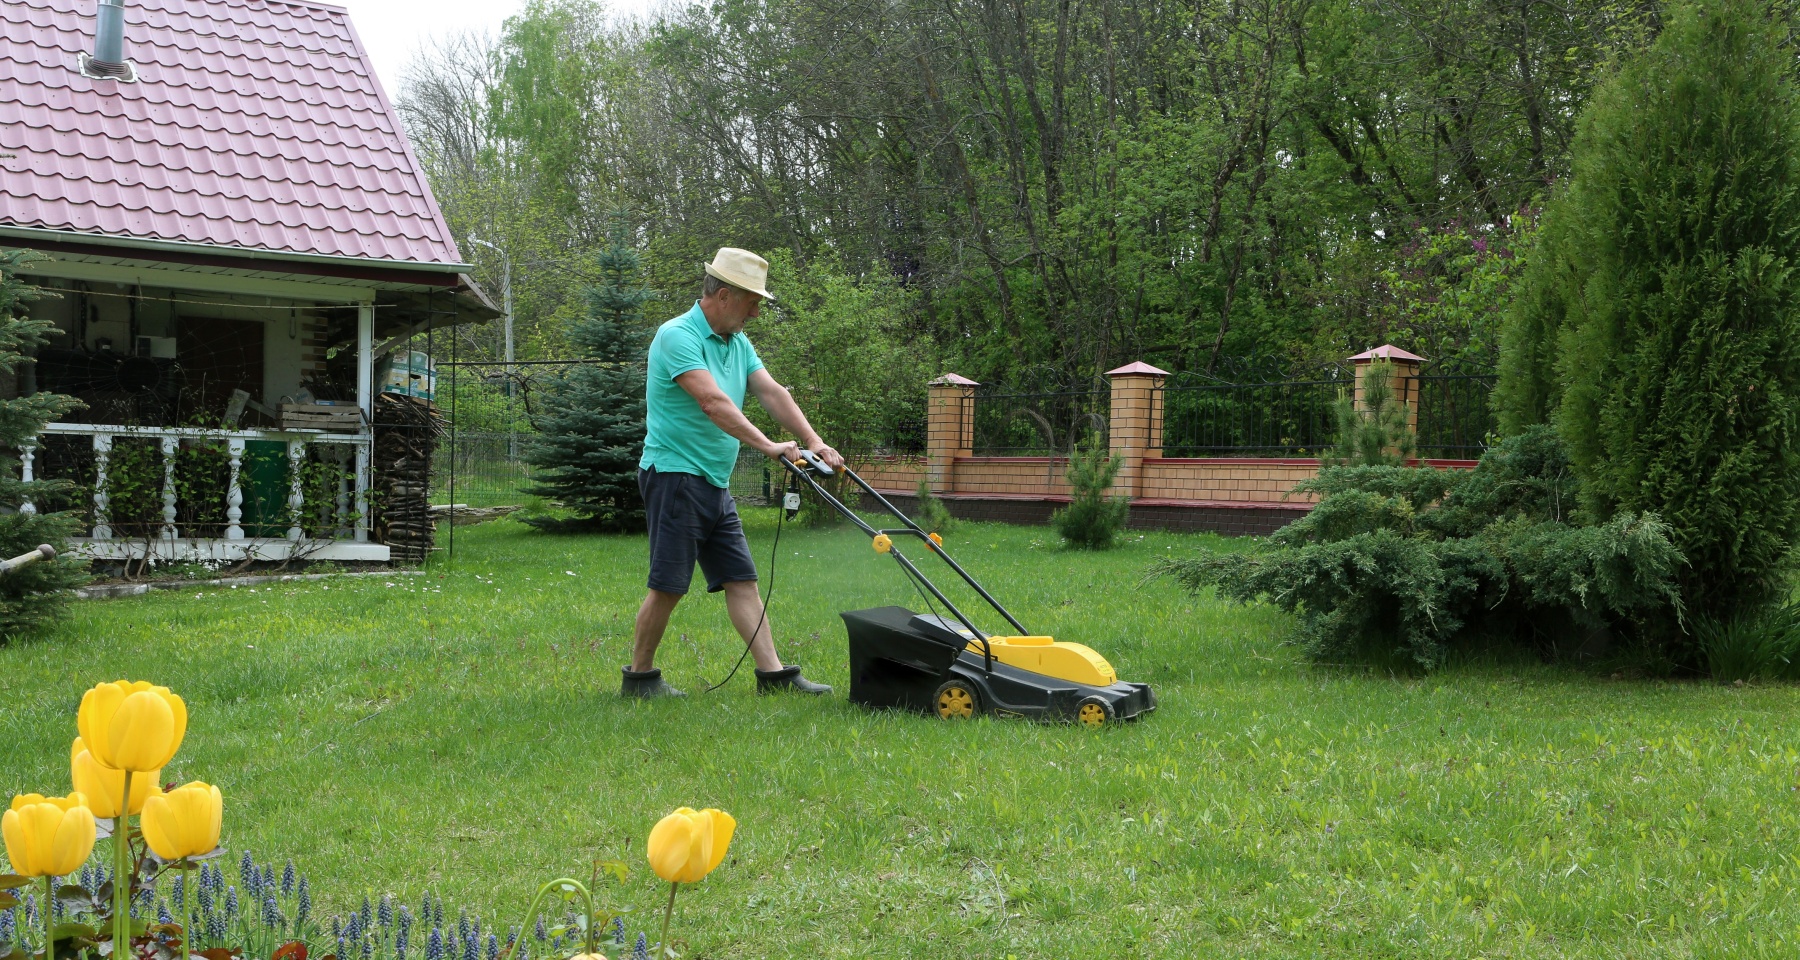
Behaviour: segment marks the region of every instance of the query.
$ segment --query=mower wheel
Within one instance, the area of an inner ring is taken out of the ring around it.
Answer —
[[[1114,709],[1111,704],[1098,697],[1088,697],[1081,701],[1077,710],[1077,721],[1086,726],[1095,727],[1103,726],[1114,721],[1116,717]]]
[[[969,719],[980,713],[981,707],[979,695],[967,682],[960,679],[953,679],[944,683],[938,687],[932,698],[933,709],[937,716],[946,719]]]

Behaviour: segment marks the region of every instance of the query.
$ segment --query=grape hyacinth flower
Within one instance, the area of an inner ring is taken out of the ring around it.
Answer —
[[[260,878],[259,874],[250,851],[246,850],[240,859],[239,869],[241,882],[247,891],[253,892]]]
[[[625,940],[626,932],[622,917],[614,917],[612,921],[612,935],[613,941],[616,947],[621,948],[625,947]]]
[[[37,900],[34,893],[27,893],[24,899],[27,929],[38,929],[42,927],[41,917]]]
[[[205,920],[205,935],[208,941],[216,945],[223,941],[226,935],[226,925],[224,917],[215,913],[209,913]]]
[[[398,960],[404,960],[407,951],[412,923],[412,917],[409,910],[405,906],[401,906],[398,915],[395,942],[395,955]]]
[[[225,920],[235,919],[240,914],[240,904],[236,886],[227,887],[225,902]]]
[[[264,925],[270,929],[279,930],[284,926],[285,919],[283,915],[278,902],[274,893],[270,891],[263,901],[261,918]]]
[[[374,938],[371,937],[363,940],[360,947],[360,954],[361,960],[372,960],[374,954],[375,944]],[[342,958],[342,960],[347,960],[347,958]]]
[[[171,882],[169,893],[169,901],[177,909],[184,909],[186,905],[186,886],[184,874],[177,873]]]
[[[359,940],[362,935],[362,927],[359,915],[353,911],[343,929],[343,938],[353,942]]]
[[[441,927],[433,926],[428,936],[426,945],[425,960],[444,960],[444,941]]]
[[[479,942],[472,933],[463,940],[462,953],[462,960],[480,960],[480,955]]]
[[[548,940],[547,926],[541,913],[537,918],[534,931],[534,935],[537,940],[541,942]]]
[[[175,921],[167,903],[159,900],[156,905],[157,917],[157,923],[165,925],[172,925]]]
[[[472,933],[468,916],[465,910],[459,910],[459,916],[457,922],[457,936],[459,942],[468,940]]]
[[[394,922],[394,911],[392,895],[384,893],[381,898],[378,913],[379,922],[383,930],[391,928]],[[367,897],[365,901],[364,913],[367,914]]]
[[[309,884],[305,877],[300,877],[297,885],[296,920],[296,933],[307,923],[312,907],[312,901]]]
[[[365,930],[370,929],[373,916],[372,907],[369,898],[365,896],[357,913],[360,923],[360,927]],[[391,921],[391,913],[389,918],[383,921],[383,928],[387,927]],[[384,894],[384,904],[386,899]]]
[[[284,896],[293,894],[296,888],[297,872],[293,862],[290,858],[286,863],[281,874],[281,892]]]
[[[500,944],[497,936],[490,932],[486,938],[486,943],[484,960],[498,960],[500,952]]]
[[[16,925],[15,908],[10,908],[0,912],[0,944],[9,945],[13,943],[16,935]]]
[[[632,954],[632,960],[649,960],[649,953],[646,935],[641,931],[637,937]]]
[[[155,891],[146,885],[138,888],[132,896],[132,906],[134,915],[140,913],[147,915],[154,907],[155,903]]]

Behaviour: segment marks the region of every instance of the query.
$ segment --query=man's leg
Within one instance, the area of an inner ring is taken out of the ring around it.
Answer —
[[[751,655],[757,669],[767,672],[781,670],[782,664],[773,647],[771,626],[767,620],[755,580],[724,583],[723,588],[730,617],[739,634],[750,647]]]
[[[632,660],[630,669],[635,672],[647,672],[653,669],[655,653],[665,632],[673,611],[684,595],[650,589],[636,616]]]

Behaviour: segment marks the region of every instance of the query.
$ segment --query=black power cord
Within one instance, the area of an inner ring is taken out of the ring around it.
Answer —
[[[778,515],[777,530],[771,550],[771,556],[769,564],[769,579],[762,601],[762,611],[756,626],[752,631],[743,652],[726,677],[716,684],[706,687],[703,692],[710,693],[729,683],[734,677],[753,648],[754,640],[766,621],[767,607],[775,589],[776,563],[780,537],[788,512],[784,506]],[[793,479],[790,475],[784,482],[783,489],[784,498]]]

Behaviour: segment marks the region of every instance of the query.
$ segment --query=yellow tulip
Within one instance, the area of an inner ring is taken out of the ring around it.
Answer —
[[[702,880],[723,860],[736,825],[731,815],[710,807],[699,812],[685,806],[665,817],[653,828],[648,841],[648,860],[653,870],[665,881],[690,884]]]
[[[146,843],[157,856],[167,861],[206,854],[218,847],[222,822],[222,798],[218,787],[195,781],[165,793],[151,796],[145,802],[142,813],[141,826]]]
[[[185,732],[187,713],[184,702],[165,687],[153,686],[146,681],[100,683],[85,694],[78,713],[78,728],[95,760],[105,767],[136,772],[158,771],[167,764],[179,747]]]
[[[62,876],[76,872],[87,859],[95,843],[96,829],[94,817],[81,793],[75,792],[64,798],[48,798],[34,793],[14,797],[10,809],[0,816],[0,830],[14,873],[29,877]]]
[[[75,789],[90,798],[88,805],[94,816],[104,818],[119,817],[125,771],[105,767],[94,759],[83,738],[78,737],[72,742],[71,757],[71,774]],[[162,770],[158,770],[132,774],[131,795],[129,809],[124,812],[130,815],[141,813],[148,796],[160,790]]]

